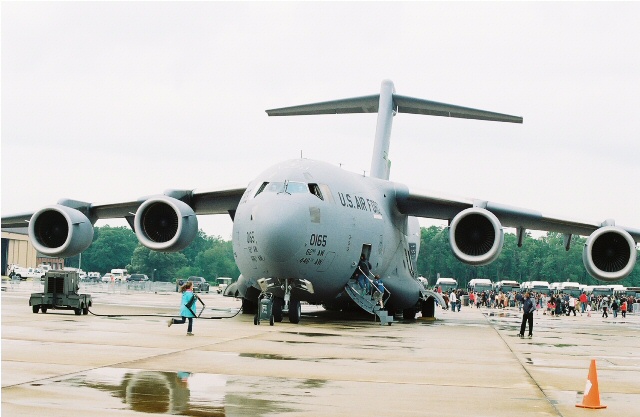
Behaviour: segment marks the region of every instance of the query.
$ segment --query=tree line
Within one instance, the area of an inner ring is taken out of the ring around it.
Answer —
[[[443,277],[453,277],[457,279],[460,287],[465,287],[472,278],[488,278],[495,282],[502,280],[515,280],[519,282],[532,281],[564,282],[568,281],[591,285],[603,285],[604,283],[591,277],[583,266],[582,253],[586,238],[579,236],[572,236],[569,250],[565,251],[563,234],[550,232],[538,238],[533,238],[530,233],[526,234],[521,248],[517,247],[517,238],[515,234],[505,232],[505,239],[502,251],[498,259],[488,265],[479,267],[466,265],[457,260],[450,249],[448,229],[436,226],[421,229],[421,243],[419,256],[417,262],[417,271],[434,283],[438,273]],[[637,264],[631,274],[623,280],[616,283],[626,286],[640,286],[640,268]]]
[[[416,266],[417,273],[427,278],[433,283],[437,275],[456,278],[460,286],[466,287],[470,279],[481,277],[495,281],[511,279],[519,282],[537,280],[553,282],[568,281],[591,285],[603,283],[589,276],[582,263],[582,250],[587,238],[573,235],[569,251],[565,251],[563,235],[551,232],[539,238],[534,238],[529,234],[525,235],[522,247],[518,248],[516,235],[507,232],[502,252],[496,261],[488,265],[479,267],[465,265],[456,259],[450,249],[448,231],[445,227],[432,226],[428,228],[421,228],[421,244]],[[182,251],[173,253],[155,252],[139,244],[134,232],[129,227],[95,227],[93,244],[81,255],[81,268],[86,271],[109,272],[113,268],[125,268],[131,273],[141,273],[160,281],[172,281],[190,276],[201,276],[211,281],[218,277],[228,277],[237,278],[240,273],[234,260],[232,242],[223,240],[220,236],[208,236],[201,229],[191,245]],[[640,286],[640,267],[636,266],[630,276],[618,283],[627,286]],[[65,265],[75,267],[79,265],[80,257],[65,259]]]
[[[116,227],[104,226],[94,228],[94,239],[92,245],[80,255],[65,259],[65,266],[77,267],[79,264],[84,271],[95,271],[103,274],[109,272],[114,268],[125,268],[131,273],[138,273],[145,274],[156,281],[174,281],[179,278],[185,278],[191,276],[201,276],[208,280],[212,281],[219,277],[228,277],[237,278],[240,273],[235,263],[231,241],[225,241],[220,237],[208,236],[201,229],[192,243],[182,251],[169,253],[153,251],[141,245],[132,230],[127,227]]]

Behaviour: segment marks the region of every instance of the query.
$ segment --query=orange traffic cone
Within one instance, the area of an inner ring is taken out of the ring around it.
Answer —
[[[588,377],[585,388],[584,393],[582,404],[576,404],[576,407],[594,409],[600,409],[608,407],[600,404],[600,395],[598,385],[597,372],[596,367],[596,363],[595,359],[592,359],[590,366]]]

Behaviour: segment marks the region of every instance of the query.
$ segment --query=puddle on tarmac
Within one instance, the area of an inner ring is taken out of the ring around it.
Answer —
[[[241,357],[246,357],[260,359],[282,360],[296,360],[300,358],[298,358],[288,357],[276,354],[268,354],[248,353],[242,353],[238,355]]]
[[[93,389],[108,393],[112,396],[121,400],[123,407],[117,409],[129,409],[137,412],[159,414],[215,417],[226,416],[260,416],[266,414],[277,414],[293,410],[282,406],[282,402],[262,398],[262,385],[232,380],[228,376],[216,374],[153,371],[121,368],[100,368],[83,373],[64,380],[57,381],[53,383],[67,385],[76,389]],[[321,386],[324,382],[320,380],[304,380],[298,389],[303,390]],[[238,385],[238,390],[234,389]]]
[[[341,336],[339,334],[323,333],[302,332],[282,332],[285,333],[289,334],[300,335],[310,337],[329,337],[333,336],[337,337]]]

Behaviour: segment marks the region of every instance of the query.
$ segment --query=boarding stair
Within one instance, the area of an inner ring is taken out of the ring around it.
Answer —
[[[353,301],[365,311],[371,314],[373,314],[380,323],[390,325],[393,323],[393,316],[380,305],[373,295],[369,294],[356,283],[355,279],[351,279],[345,286],[345,291]],[[383,305],[389,297],[390,293],[385,289],[385,294],[382,294]],[[377,290],[368,276],[372,293],[375,293]]]

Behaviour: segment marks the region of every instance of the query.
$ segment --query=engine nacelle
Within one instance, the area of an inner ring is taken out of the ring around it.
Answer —
[[[450,243],[453,253],[460,261],[473,266],[480,266],[488,264],[497,259],[502,249],[504,241],[504,235],[502,227],[496,216],[492,213],[485,209],[477,207],[473,207],[464,210],[457,214],[451,222],[449,231]]]
[[[631,273],[635,265],[637,255],[635,242],[628,232],[620,228],[613,226],[606,226],[598,229],[589,236],[585,244],[583,251],[583,262],[586,269],[589,274],[596,279],[608,282],[615,282],[623,279]]]
[[[179,251],[187,247],[197,235],[198,229],[197,217],[191,207],[185,203],[172,197],[158,196],[146,200],[138,209],[135,215],[134,228],[137,237],[141,244],[150,249],[163,252],[174,252]]]
[[[47,256],[64,258],[74,256],[86,250],[92,243],[94,231],[91,221],[81,212],[72,208],[60,205],[52,205],[44,208],[34,213],[29,222],[28,232],[31,242],[37,251]]]

